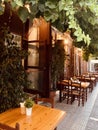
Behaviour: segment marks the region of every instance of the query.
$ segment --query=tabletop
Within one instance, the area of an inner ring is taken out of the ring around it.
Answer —
[[[81,87],[84,88],[88,88],[90,84],[91,83],[87,82],[81,81]],[[68,79],[61,81],[63,82],[68,82],[69,81],[70,84],[71,82],[71,80],[67,80]]]
[[[0,114],[0,122],[3,123],[4,123],[10,126],[15,127],[15,124],[18,122],[20,125],[20,130],[51,130],[55,129],[58,125],[63,119],[66,115],[66,112],[64,111],[62,111],[58,109],[47,107],[35,104],[34,105],[32,111],[32,115],[30,116],[26,116],[25,114],[21,114],[21,110],[22,109],[18,108],[11,109],[7,111]]]
[[[94,77],[88,77],[84,75],[84,77],[82,77],[86,80],[96,81],[95,80],[97,79]],[[81,79],[81,76],[77,76],[78,79]]]

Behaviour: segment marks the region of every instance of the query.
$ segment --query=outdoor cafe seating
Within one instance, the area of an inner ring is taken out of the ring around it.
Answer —
[[[66,79],[59,82],[58,83],[59,96],[59,100],[61,103],[64,99],[65,101],[66,99],[67,105],[70,101],[71,105],[77,98],[78,102],[78,105],[79,107],[81,103],[83,107],[84,106],[84,102],[87,101],[87,92],[90,85],[91,85],[90,82],[82,81],[81,81],[75,77],[75,79],[69,78],[71,79]]]
[[[16,123],[18,122],[20,126],[20,130],[35,130],[33,129],[40,130],[54,130],[54,129],[56,130],[56,128],[58,125],[63,119],[66,115],[66,112],[58,109],[42,106],[43,105],[34,104],[32,111],[32,115],[30,116],[25,115],[27,114],[22,114],[21,112],[21,108],[14,108],[6,111],[0,114],[0,122],[3,124],[9,125],[9,127],[13,127],[14,128]],[[5,127],[2,128],[4,128],[3,130],[19,130],[17,129],[5,129]],[[0,129],[1,130],[3,129]]]
[[[78,80],[79,78],[80,81],[89,82],[90,82],[89,89],[89,90],[91,93],[93,89],[96,84],[96,77],[95,77],[91,75],[84,74],[80,76],[76,76]]]

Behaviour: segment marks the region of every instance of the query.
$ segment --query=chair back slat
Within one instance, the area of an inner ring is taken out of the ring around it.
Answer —
[[[19,125],[20,124],[16,123],[15,128],[12,127],[8,125],[1,123],[0,124],[0,130],[19,130]]]
[[[39,103],[37,102],[43,101],[41,102],[49,103],[51,106],[51,108],[54,108],[54,98],[49,97],[51,98],[45,98],[39,97],[37,94],[36,101],[37,105]]]

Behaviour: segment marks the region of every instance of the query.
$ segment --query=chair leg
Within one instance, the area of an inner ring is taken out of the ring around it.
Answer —
[[[62,94],[60,89],[59,94],[59,101],[62,102]]]
[[[71,105],[73,103],[75,99],[75,95],[71,95]]]
[[[82,94],[82,106],[84,106],[84,94]]]
[[[80,97],[78,97],[78,106],[80,106]]]
[[[85,93],[86,97],[85,95],[86,98],[86,102],[87,100],[87,89],[84,91],[86,91]]]
[[[69,95],[67,95],[67,105],[69,102]]]

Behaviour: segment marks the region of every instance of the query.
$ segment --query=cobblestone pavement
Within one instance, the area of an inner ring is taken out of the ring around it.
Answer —
[[[64,111],[66,111],[67,114],[62,122],[58,125],[57,130],[98,130],[98,95],[97,97],[98,93],[98,84],[97,82],[96,87],[94,87],[94,89],[92,93],[88,92],[88,99],[84,106],[85,107],[81,106],[78,107],[77,101],[75,101],[72,105],[70,104],[66,104],[66,103],[64,100],[61,104],[59,101],[59,97],[58,92],[57,90],[57,94],[55,98],[55,108],[60,109]]]

